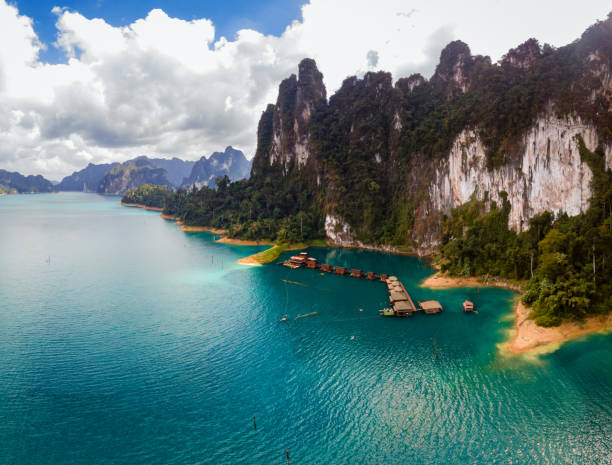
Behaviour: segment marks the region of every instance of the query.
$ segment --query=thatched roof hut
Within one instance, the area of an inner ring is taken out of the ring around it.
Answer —
[[[391,291],[389,298],[392,304],[393,303],[401,301],[407,301],[409,297],[405,294],[406,293],[393,291],[392,293]]]
[[[419,302],[419,307],[426,313],[437,313],[442,311],[442,307],[440,303],[437,301],[433,300],[429,300],[427,301]]]
[[[409,302],[405,301],[399,301],[393,304],[393,306],[395,311],[399,313],[412,313],[413,309]]]

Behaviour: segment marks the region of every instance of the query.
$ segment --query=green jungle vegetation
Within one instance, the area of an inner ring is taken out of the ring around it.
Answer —
[[[297,243],[325,237],[323,216],[313,200],[314,195],[302,178],[296,178],[292,180],[279,176],[271,176],[263,180],[253,179],[230,182],[229,177],[225,176],[216,179],[216,190],[204,186],[199,190],[193,189],[189,191],[181,189],[167,198],[164,213],[181,218],[185,225],[204,226],[228,230],[228,237],[250,240],[264,239],[280,243]]]
[[[164,208],[167,199],[173,195],[173,192],[165,186],[146,184],[144,184],[139,187],[128,190],[122,197],[121,202],[124,203],[130,203],[159,208]]]
[[[442,271],[464,276],[491,275],[520,280],[529,280],[522,301],[532,307],[532,317],[540,326],[555,326],[566,320],[580,320],[589,314],[606,313],[612,308],[612,173],[605,170],[605,156],[601,147],[591,153],[579,139],[580,158],[589,165],[594,175],[593,183],[594,193],[589,208],[585,213],[572,217],[562,214],[556,218],[550,213],[544,213],[531,218],[528,229],[518,234],[508,228],[509,203],[504,192],[501,193],[502,205],[475,199],[453,210],[450,217],[444,219],[440,263]]]

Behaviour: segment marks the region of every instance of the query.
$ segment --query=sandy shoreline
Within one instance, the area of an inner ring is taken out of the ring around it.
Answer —
[[[168,215],[161,213],[159,216],[164,219],[169,220],[176,221],[180,221],[180,219],[179,217],[175,217],[170,215]]]
[[[540,327],[529,316],[531,309],[522,303],[518,296],[514,305],[514,324],[509,341],[500,345],[503,351],[509,354],[522,354],[537,349],[545,351],[558,347],[561,343],[569,341],[579,337],[607,330],[612,329],[612,314],[590,316],[582,322],[565,322],[556,327]],[[423,280],[420,286],[439,289],[461,287],[499,287],[509,289],[522,293],[521,287],[517,284],[500,279],[485,279],[481,277],[450,277],[437,273]]]
[[[253,266],[264,266],[252,257],[254,256],[248,256],[237,260],[237,263],[244,265]]]
[[[225,234],[229,231],[223,229],[219,229],[207,227],[195,226],[190,226],[182,224],[180,221],[176,223],[179,224],[179,229],[183,231],[190,232],[208,232],[216,234]]]
[[[217,242],[230,244],[248,246],[269,245],[274,246],[273,242],[265,241],[259,241],[249,240],[235,239],[226,237],[222,237],[215,242]]]
[[[498,287],[513,290],[517,292],[522,292],[521,286],[517,283],[511,282],[507,280],[491,277],[478,276],[472,277],[452,277],[440,274],[441,273],[435,273],[421,282],[420,286],[437,289],[464,287]]]
[[[141,208],[146,210],[159,211],[163,211],[163,208],[159,207],[153,207],[140,204],[131,203],[127,203],[121,202],[121,206],[134,207]]]
[[[565,322],[556,327],[545,327],[537,326],[534,320],[529,318],[530,308],[525,306],[518,298],[515,307],[515,319],[513,336],[505,349],[510,353],[515,354],[523,353],[534,349],[561,343],[569,341],[576,338],[606,330],[612,327],[612,314],[604,315],[594,315],[587,318],[582,322]]]

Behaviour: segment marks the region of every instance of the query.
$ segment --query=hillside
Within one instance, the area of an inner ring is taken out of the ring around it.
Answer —
[[[135,159],[143,159],[149,162],[152,166],[164,169],[167,173],[168,179],[173,186],[179,188],[182,184],[184,179],[190,175],[196,162],[183,160],[176,157],[171,159],[159,158],[151,158],[144,156]]]
[[[4,193],[43,193],[54,192],[55,189],[51,182],[40,175],[32,176],[34,175],[24,176],[16,172],[10,172],[0,169],[0,185],[2,185]]]
[[[172,188],[166,170],[154,166],[144,157],[139,157],[116,166],[106,173],[98,185],[97,192],[103,194],[119,195],[122,194],[130,189],[138,187],[144,184],[149,184],[169,187]]]
[[[61,191],[97,192],[98,187],[102,179],[107,172],[119,164],[120,163],[104,164],[100,164],[96,165],[91,163],[85,168],[74,172],[69,176],[64,177],[61,182],[57,185],[57,189]]]
[[[231,146],[227,146],[224,152],[214,152],[207,158],[203,156],[194,165],[189,177],[183,180],[183,186],[189,188],[195,185],[198,189],[203,186],[214,187],[216,178],[226,176],[232,181],[248,178],[250,173],[251,165],[250,161],[246,159],[242,151],[235,149]]]

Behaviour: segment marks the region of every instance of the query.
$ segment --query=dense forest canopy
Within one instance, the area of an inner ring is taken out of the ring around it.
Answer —
[[[168,199],[173,196],[173,191],[165,186],[146,184],[144,184],[136,188],[129,189],[122,197],[121,202],[127,204],[135,204],[149,207],[164,208]]]

